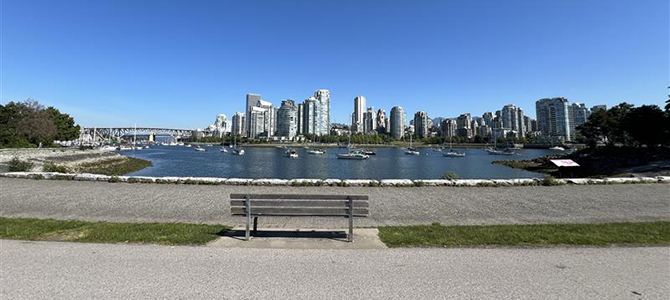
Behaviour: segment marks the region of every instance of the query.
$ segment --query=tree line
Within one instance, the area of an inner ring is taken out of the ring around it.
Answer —
[[[592,113],[587,122],[577,128],[583,140],[592,148],[601,143],[611,146],[618,145],[634,147],[642,147],[640,146],[654,147],[662,145],[670,146],[670,98],[666,102],[665,111],[656,105],[643,105],[638,107],[624,102],[607,110],[600,110]]]
[[[45,107],[35,100],[29,99],[21,102],[10,102],[5,105],[0,105],[0,148],[12,148],[35,147],[41,144],[44,146],[51,146],[54,140],[66,141],[78,139],[80,133],[80,127],[76,125],[73,118],[67,114],[62,113],[57,109],[53,107]]]

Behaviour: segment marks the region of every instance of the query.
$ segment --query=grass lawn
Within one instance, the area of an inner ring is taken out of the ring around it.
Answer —
[[[645,222],[641,223],[570,224],[534,225],[459,226],[444,226],[437,224],[417,226],[404,226],[382,227],[378,229],[380,238],[388,247],[458,247],[481,246],[538,246],[561,245],[589,245],[596,246],[619,245],[647,245],[670,244],[670,222]]]
[[[146,243],[166,245],[202,245],[219,237],[220,234],[230,229],[230,227],[219,225],[191,224],[179,223],[121,223],[99,222],[73,221],[46,219],[18,218],[0,218],[0,238],[25,240],[48,241],[86,242],[97,243]]]

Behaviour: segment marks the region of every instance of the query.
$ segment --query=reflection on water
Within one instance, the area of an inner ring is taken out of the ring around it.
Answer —
[[[307,178],[325,179],[329,178],[350,179],[438,179],[447,171],[455,172],[461,178],[478,178],[493,179],[542,177],[540,174],[498,165],[491,164],[492,160],[526,159],[554,153],[550,150],[536,149],[517,150],[518,156],[497,156],[489,155],[481,149],[470,149],[462,150],[468,155],[463,158],[451,158],[443,157],[440,152],[420,148],[421,156],[406,155],[403,148],[376,148],[377,155],[371,157],[367,160],[338,160],[336,153],[345,153],[347,149],[335,148],[327,149],[326,154],[320,155],[309,155],[306,149],[296,149],[299,155],[296,160],[283,156],[284,150],[270,147],[245,147],[246,156],[237,156],[220,152],[220,147],[205,147],[207,152],[197,152],[190,148],[184,147],[152,146],[152,148],[134,151],[122,151],[121,154],[151,160],[154,166],[128,175],[157,176],[182,176],[238,178],[277,178],[284,179]]]

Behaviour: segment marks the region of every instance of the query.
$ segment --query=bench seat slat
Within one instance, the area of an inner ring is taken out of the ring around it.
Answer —
[[[251,200],[250,204],[252,208],[257,207],[324,207],[347,208],[349,204],[347,200],[277,200]],[[369,203],[366,201],[358,200],[354,200],[353,204],[355,208],[365,208],[369,207]],[[231,206],[238,207],[245,207],[245,200],[231,200]]]
[[[231,194],[229,199],[234,200],[245,199],[248,195],[250,199],[259,200],[284,200],[282,199],[291,200],[347,200],[349,197],[353,200],[368,200],[368,196],[364,195],[326,195],[284,194]]]
[[[314,208],[302,207],[298,208],[292,207],[260,207],[251,209],[251,215],[282,215],[286,216],[297,215],[313,215],[318,216],[322,215],[333,216],[348,216],[349,210],[345,208]],[[355,208],[352,213],[356,216],[365,216],[369,215],[369,210],[366,208]],[[231,214],[236,215],[246,215],[246,209],[243,207],[231,207]]]

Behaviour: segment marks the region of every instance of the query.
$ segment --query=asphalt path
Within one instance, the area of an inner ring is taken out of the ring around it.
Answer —
[[[408,225],[433,223],[470,225],[483,224],[583,223],[670,220],[670,184],[627,184],[614,185],[498,187],[326,187],[226,186],[109,183],[103,182],[42,180],[0,178],[0,216],[140,222],[145,221],[205,223],[217,223],[238,226],[244,223],[243,217],[230,217],[229,194],[234,193],[299,193],[328,194],[361,194],[370,196],[370,218],[356,220],[356,227],[374,227],[388,225]],[[348,226],[346,219],[334,218],[259,218],[259,227],[335,228]]]
[[[141,245],[84,244],[56,242],[35,242],[0,240],[0,299],[312,299],[670,299],[670,247],[610,248],[471,249],[420,249],[338,250],[234,249],[201,247],[176,247]]]

